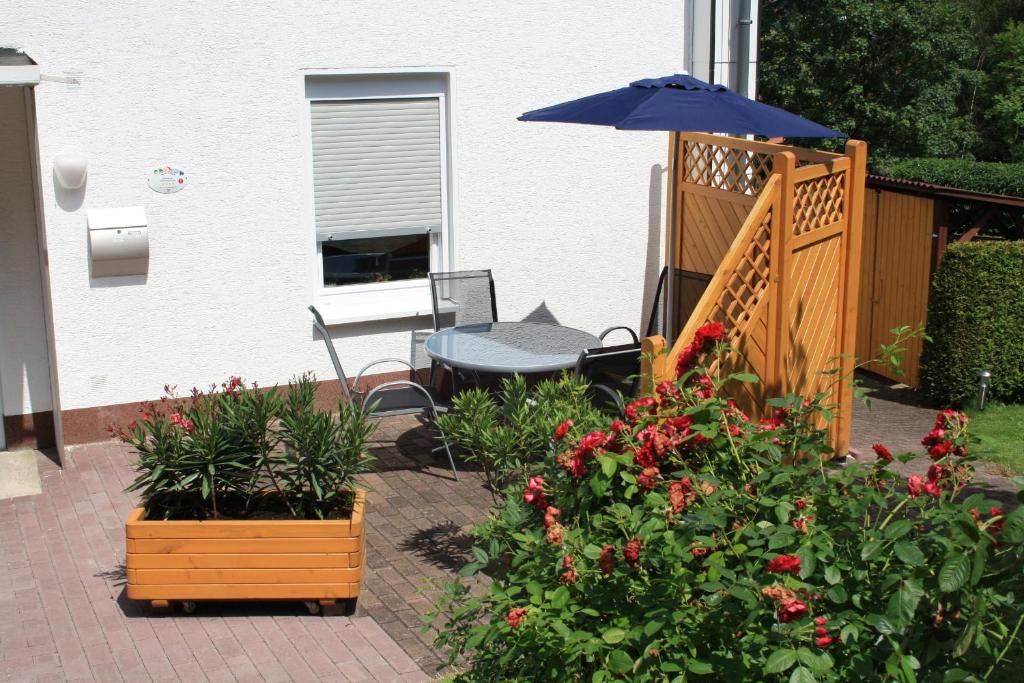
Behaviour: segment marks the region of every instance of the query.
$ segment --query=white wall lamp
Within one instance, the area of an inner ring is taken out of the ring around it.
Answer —
[[[58,154],[53,160],[54,171],[59,184],[64,190],[79,190],[85,183],[88,166],[88,160],[84,155],[75,153]]]

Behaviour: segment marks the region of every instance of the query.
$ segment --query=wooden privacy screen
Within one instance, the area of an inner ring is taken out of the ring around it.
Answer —
[[[866,194],[856,354],[861,360],[877,356],[880,344],[892,342],[891,329],[904,325],[916,326],[926,321],[929,291],[934,255],[935,199],[886,190],[868,189]],[[868,369],[911,386],[918,386],[923,339],[915,338],[908,342],[902,358],[903,375],[898,375],[886,366],[872,364]]]
[[[714,274],[711,281],[668,353],[664,337],[648,337],[642,346],[655,360],[644,369],[656,381],[671,378],[678,356],[700,326],[712,320],[724,323],[733,353],[722,359],[720,370],[753,372],[762,379],[759,385],[741,385],[732,398],[753,415],[762,414],[764,398],[792,393],[807,396],[827,390],[836,418],[831,426],[833,445],[840,454],[848,450],[852,397],[851,379],[855,341],[861,229],[866,171],[866,144],[850,140],[843,155],[706,134],[681,133],[678,156],[672,162],[678,192],[674,243],[679,247],[669,260],[689,270]],[[838,382],[838,376],[820,374],[835,367],[848,381]]]

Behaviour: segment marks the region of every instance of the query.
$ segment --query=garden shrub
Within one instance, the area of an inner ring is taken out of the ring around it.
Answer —
[[[138,491],[149,519],[185,519],[275,517],[310,519],[344,517],[350,514],[354,498],[354,475],[367,469],[372,459],[365,444],[374,427],[361,409],[341,401],[336,415],[314,407],[315,384],[312,376],[304,375],[291,382],[283,393],[276,387],[265,390],[235,377],[205,393],[195,388],[187,399],[176,398],[170,386],[159,402],[144,402],[138,418],[123,428],[110,427],[112,434],[133,447],[139,457],[135,465],[137,477],[126,491]]]
[[[568,413],[573,415],[582,426],[596,429],[604,422],[602,413],[592,406],[588,386],[566,374],[555,380],[544,380],[529,388],[524,377],[518,375],[502,378],[499,390],[496,394],[481,388],[470,389],[455,395],[451,411],[438,416],[437,425],[466,461],[479,462],[492,489],[498,487],[509,473],[521,472],[526,463],[536,460],[550,448],[550,434]]]
[[[988,394],[991,398],[1010,402],[1024,400],[1024,242],[974,242],[951,245],[933,279],[929,302],[927,332],[930,339],[925,341],[922,357],[921,380],[923,390],[934,401],[942,405],[952,405],[968,400],[978,391],[978,371],[986,369],[993,373]]]
[[[872,171],[890,177],[923,182],[971,191],[1020,197],[1024,197],[1024,163],[1012,163],[982,162],[968,159],[927,158],[884,159]]]
[[[553,450],[506,490],[503,504],[475,531],[474,559],[446,589],[433,616],[442,624],[437,641],[460,666],[462,681],[683,681],[700,679],[733,681],[972,680],[1021,665],[1018,635],[1024,616],[1021,562],[1024,558],[1024,507],[1008,512],[980,494],[957,498],[972,476],[964,415],[944,410],[923,442],[934,462],[926,477],[904,477],[889,469],[894,456],[878,444],[876,463],[829,471],[822,465],[828,435],[819,427],[823,397],[774,399],[772,416],[755,422],[718,394],[730,378],[706,375],[699,357],[711,333],[692,346],[675,382],[665,382],[627,407],[625,420],[610,420],[600,430],[586,431],[566,421],[552,435]],[[467,578],[483,570],[493,578],[486,589],[473,591]]]

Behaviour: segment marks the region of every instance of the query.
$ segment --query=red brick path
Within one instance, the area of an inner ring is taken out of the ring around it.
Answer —
[[[72,447],[62,469],[41,457],[42,495],[0,501],[0,678],[9,681],[372,681],[426,681],[440,667],[441,659],[431,646],[431,637],[420,633],[419,615],[429,610],[433,596],[417,593],[425,577],[442,579],[461,564],[467,545],[466,528],[484,515],[490,498],[480,485],[479,475],[467,472],[459,484],[447,479],[443,462],[429,457],[429,434],[410,419],[393,419],[381,424],[377,472],[363,479],[369,488],[367,572],[357,617],[309,616],[301,603],[202,603],[195,615],[157,613],[124,597],[124,520],[134,501],[121,492],[131,479],[129,450],[111,442]]]

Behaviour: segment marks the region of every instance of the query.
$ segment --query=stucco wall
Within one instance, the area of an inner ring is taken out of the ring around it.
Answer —
[[[453,69],[454,268],[493,268],[502,319],[521,319],[543,306],[560,322],[596,333],[611,324],[639,326],[657,274],[667,136],[583,126],[519,123],[514,118],[523,111],[683,68],[683,9],[680,1],[570,3],[526,2],[317,2],[109,3],[29,0],[7,8],[0,43],[23,47],[49,75],[81,71],[81,86],[44,83],[37,88],[39,134],[62,408],[71,409],[153,398],[167,382],[186,389],[237,373],[268,385],[310,368],[323,378],[332,376],[327,356],[304,308],[313,301],[315,260],[302,133],[309,116],[302,88],[302,69],[451,65]],[[148,276],[90,281],[85,221],[87,208],[144,205],[148,213],[151,256]],[[410,357],[429,317],[333,327],[347,368],[384,356]],[[88,186],[82,195],[62,196],[49,175],[54,155],[82,151],[90,160]],[[167,162],[189,171],[193,184],[181,193],[160,196],[146,187],[146,171]]]
[[[32,179],[24,93],[21,87],[0,88],[0,379],[3,413],[9,415],[36,413],[51,410],[50,380],[37,240],[37,226]]]

